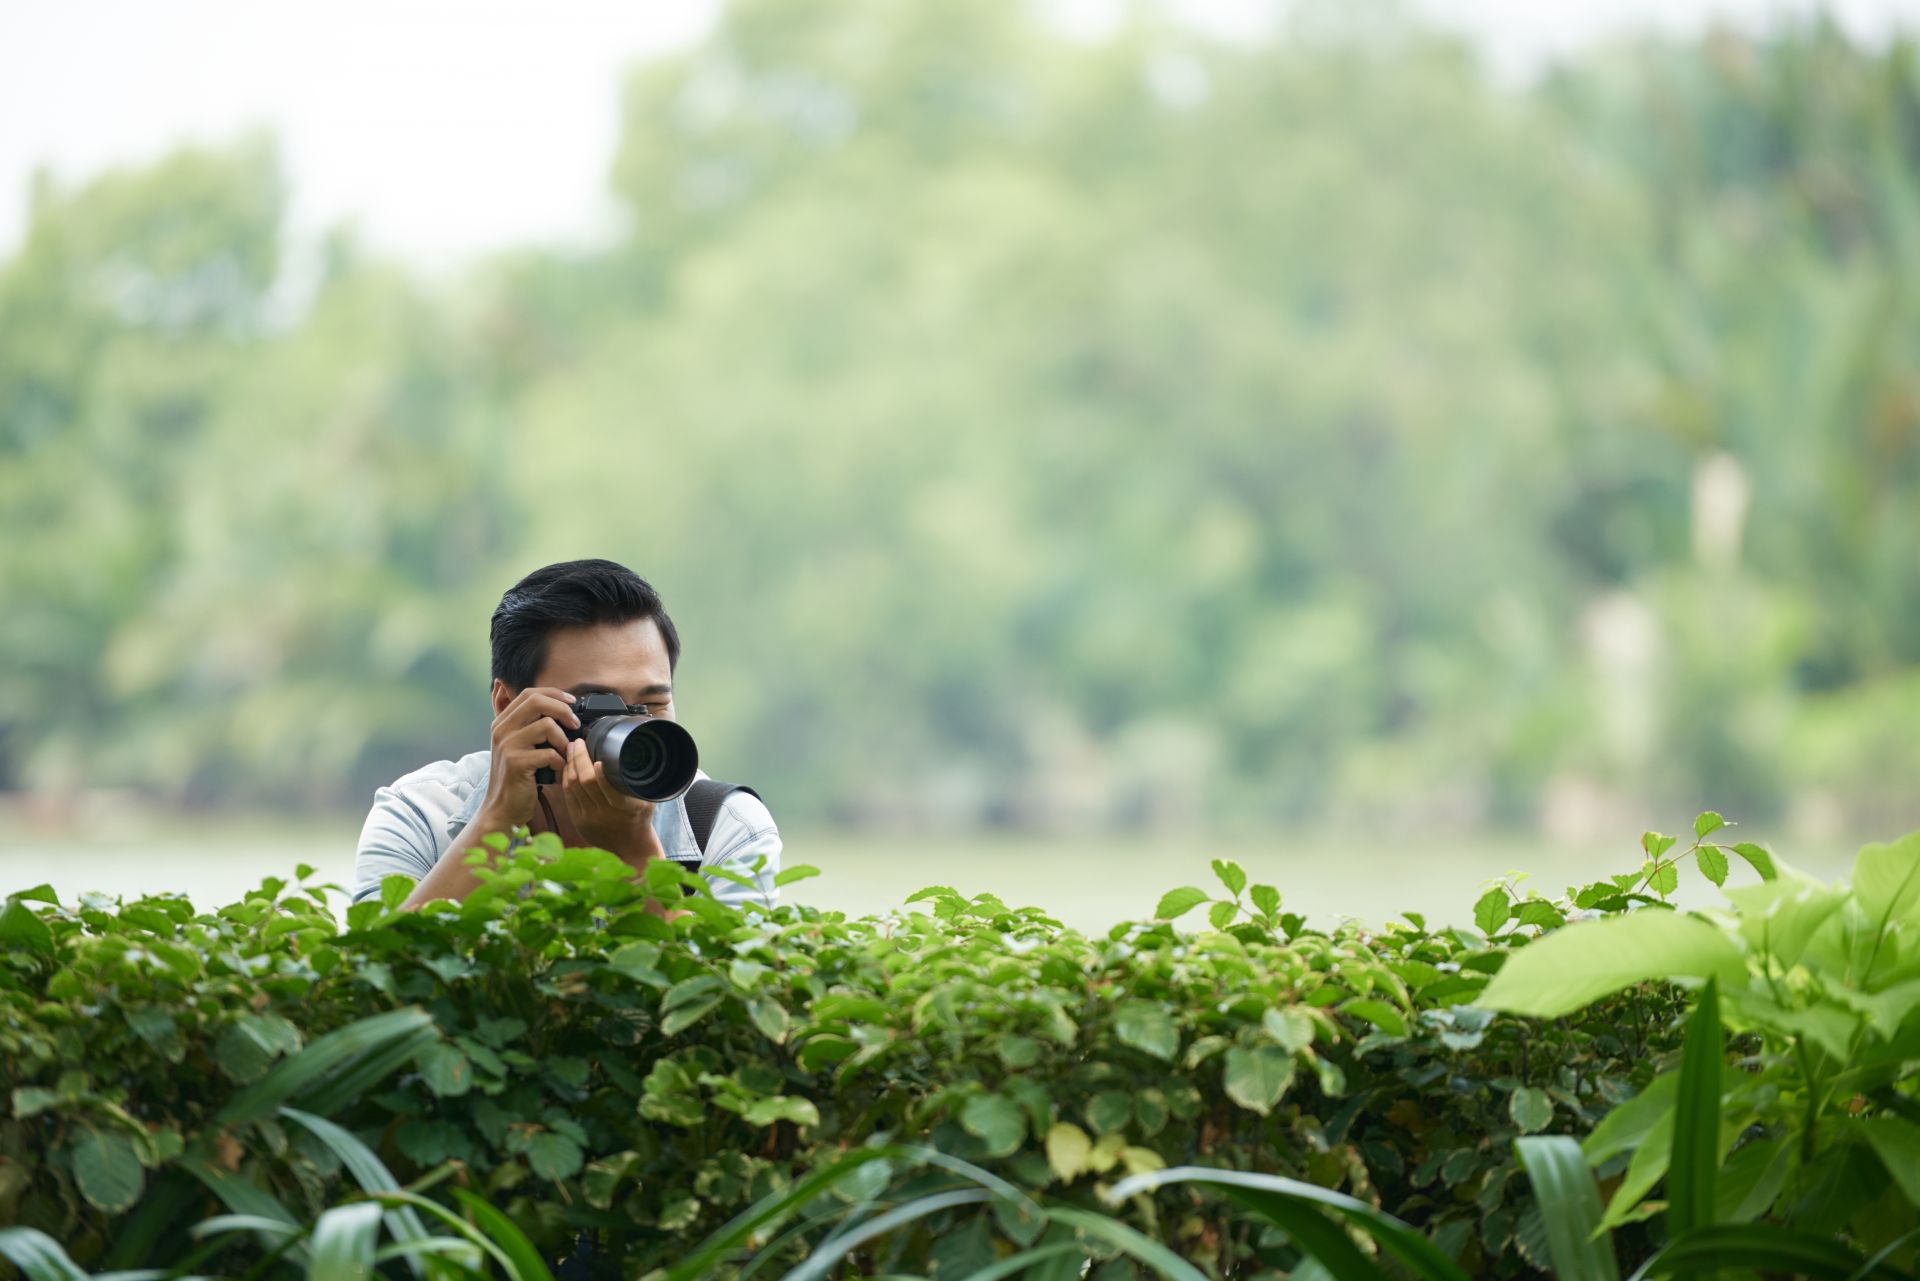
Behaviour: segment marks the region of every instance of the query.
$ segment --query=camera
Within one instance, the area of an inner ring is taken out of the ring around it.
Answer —
[[[645,801],[662,802],[679,796],[694,782],[698,766],[697,747],[690,733],[675,722],[652,716],[644,705],[628,705],[617,694],[593,693],[580,696],[572,707],[581,724],[577,730],[563,727],[568,740],[584,739],[591,760],[604,765],[607,780],[616,790]],[[544,768],[535,773],[535,783],[550,784],[557,782],[554,769]],[[565,744],[549,744],[565,753]]]

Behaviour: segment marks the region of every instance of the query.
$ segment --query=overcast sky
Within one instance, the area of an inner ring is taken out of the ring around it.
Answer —
[[[64,181],[155,156],[182,139],[224,140],[252,124],[276,131],[291,181],[296,234],[350,220],[373,244],[440,265],[507,243],[589,239],[606,224],[605,176],[615,140],[617,88],[624,66],[696,40],[713,17],[717,0],[339,0],[301,5],[235,0],[0,0],[0,254],[12,250],[21,235],[29,175],[42,164]],[[1634,27],[1695,28],[1718,16],[1747,24],[1814,7],[1800,0],[1419,0],[1420,7],[1469,32],[1503,74],[1523,76],[1557,54]],[[1920,0],[1836,0],[1827,7],[1849,26],[1867,34],[1920,25]],[[1271,0],[1180,0],[1205,25],[1229,32],[1254,28],[1275,8]],[[1112,0],[1056,0],[1072,24],[1095,25]]]

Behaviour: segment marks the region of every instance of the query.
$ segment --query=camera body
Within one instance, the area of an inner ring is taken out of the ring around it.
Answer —
[[[656,802],[674,799],[686,790],[698,774],[698,751],[692,736],[676,722],[652,716],[644,705],[629,705],[616,694],[600,692],[580,696],[572,707],[581,724],[577,729],[562,727],[568,740],[584,740],[591,759],[606,766],[606,780],[617,790],[640,799]],[[537,785],[557,782],[555,770],[543,768],[534,774]],[[564,753],[565,744],[551,744]]]

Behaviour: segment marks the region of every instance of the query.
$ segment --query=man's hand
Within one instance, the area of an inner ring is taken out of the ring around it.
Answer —
[[[561,774],[562,794],[571,820],[584,842],[615,853],[637,870],[664,852],[653,826],[654,804],[621,793],[605,780],[605,765],[591,759],[583,741],[571,741],[567,762]]]
[[[503,830],[530,823],[536,804],[535,772],[545,767],[563,771],[569,763],[561,748],[583,746],[577,741],[570,744],[562,727],[577,729],[580,723],[572,708],[575,696],[558,688],[529,687],[516,696],[494,719],[491,734],[491,759],[486,795],[479,813],[491,821],[486,830]]]

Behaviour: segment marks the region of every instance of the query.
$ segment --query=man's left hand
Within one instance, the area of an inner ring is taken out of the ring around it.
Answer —
[[[571,821],[585,843],[612,851],[637,869],[664,853],[653,825],[654,803],[626,795],[612,787],[605,779],[605,765],[592,760],[582,740],[569,742],[568,762],[561,779],[562,793]]]

